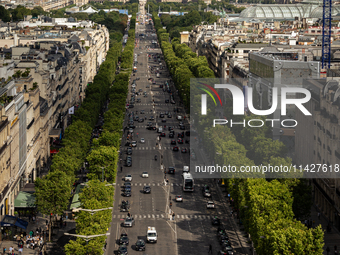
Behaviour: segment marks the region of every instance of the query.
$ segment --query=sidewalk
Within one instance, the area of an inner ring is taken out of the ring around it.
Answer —
[[[318,219],[318,211],[316,205],[313,205],[311,209],[311,215],[310,219],[315,222],[315,226],[317,226],[321,224],[322,228],[324,231],[324,241],[325,243],[324,248],[324,252],[323,254],[327,255],[327,254],[326,250],[328,246],[330,249],[329,255],[333,255],[334,253],[334,247],[336,244],[338,253],[339,253],[340,247],[340,234],[333,226],[331,232],[327,232],[328,221],[321,213],[320,219]]]

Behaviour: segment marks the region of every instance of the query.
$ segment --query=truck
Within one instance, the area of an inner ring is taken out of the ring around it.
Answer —
[[[158,242],[157,241],[157,232],[155,227],[148,227],[147,232],[147,242],[154,243]]]

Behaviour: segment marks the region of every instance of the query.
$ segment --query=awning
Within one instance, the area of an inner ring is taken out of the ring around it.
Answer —
[[[26,230],[28,223],[28,222],[18,218],[14,216],[6,215],[4,219],[1,222],[1,226],[3,227],[16,226],[25,230]]]
[[[77,185],[74,196],[73,197],[72,202],[70,206],[70,208],[71,210],[81,207],[81,203],[79,198],[79,194],[83,191],[81,190],[86,186],[82,184],[78,184],[80,185]]]
[[[33,194],[21,191],[20,191],[14,202],[14,207],[17,208],[35,208],[36,206],[35,201],[35,197]]]
[[[62,129],[60,128],[54,128],[50,130],[49,137],[54,138],[60,138],[61,133]]]

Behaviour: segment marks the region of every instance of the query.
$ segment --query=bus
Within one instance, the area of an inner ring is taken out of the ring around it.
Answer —
[[[191,174],[189,173],[183,173],[183,191],[187,191],[192,192],[194,191],[194,180]]]

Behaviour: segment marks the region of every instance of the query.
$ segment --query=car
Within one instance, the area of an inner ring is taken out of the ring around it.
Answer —
[[[180,125],[180,130],[185,130],[185,126],[184,125]]]
[[[183,197],[180,195],[176,195],[175,200],[177,202],[183,202]]]
[[[145,112],[146,111],[142,110],[141,109],[140,114],[145,114]]]
[[[184,133],[182,132],[183,133],[178,133],[178,138],[184,138]]]
[[[168,173],[171,174],[175,174],[175,168],[173,167],[169,167],[168,169]]]
[[[128,167],[131,167],[132,165],[132,157],[130,156],[129,155],[126,159],[125,165]]]
[[[213,218],[211,222],[212,222],[212,225],[217,226],[218,226],[222,223],[221,222],[220,220],[217,216]]]
[[[122,245],[122,244],[127,245],[129,244],[129,239],[126,233],[122,233],[119,240],[119,244]]]
[[[143,138],[141,138],[140,142],[143,143],[145,143],[145,139]]]
[[[162,122],[165,123],[166,121],[166,119],[162,119]]]
[[[168,117],[168,118],[172,118],[172,116],[169,112]]]
[[[128,201],[124,201],[123,199],[121,206],[120,207],[120,211],[123,212],[129,211],[130,207],[130,203]]]
[[[169,126],[168,129],[169,131],[173,131],[174,130],[172,126]]]
[[[202,193],[204,197],[211,197],[210,187],[208,185],[204,185],[204,187],[202,187]]]
[[[181,152],[183,153],[187,153],[188,152],[187,148],[182,148]]]
[[[143,92],[143,91],[140,87],[139,92]]]
[[[132,175],[131,174],[127,174],[126,176],[125,174],[124,180],[127,181],[131,182],[132,180]]]
[[[172,132],[169,133],[169,138],[174,138],[174,133]]]
[[[151,192],[151,187],[148,185],[147,185],[143,187],[143,193],[148,194],[152,193]]]
[[[146,171],[142,173],[142,177],[144,178],[148,178],[149,177],[148,172],[147,173]]]
[[[128,190],[124,190],[123,194],[122,195],[126,197],[131,197],[131,189],[129,192]]]
[[[134,108],[134,105],[133,104],[129,104],[129,108]]]
[[[190,131],[186,131],[185,134],[186,136],[190,136]]]
[[[190,144],[190,140],[188,139],[186,139],[185,142],[186,144]]]
[[[148,84],[147,83],[146,88],[150,88],[150,85]]]
[[[137,121],[140,123],[144,122],[144,119],[142,118]]]
[[[178,141],[178,144],[183,144],[183,139],[179,138],[181,139],[178,139],[177,143]]]
[[[128,255],[127,248],[127,246],[123,244],[124,245],[120,245],[118,249],[118,254],[121,255]]]
[[[132,141],[131,143],[131,147],[136,147],[137,146],[137,142],[136,141]]]
[[[213,201],[208,201],[206,207],[208,209],[215,209],[215,206]]]
[[[165,103],[169,103],[169,99],[167,99],[166,98]]]
[[[196,160],[196,156],[195,152],[192,151],[191,154],[191,158],[192,160]]]
[[[142,239],[138,239],[135,245],[135,250],[138,251],[145,251],[146,246],[145,245],[145,241]]]
[[[140,120],[139,119],[139,116],[135,116],[134,119],[136,121]]]
[[[176,145],[174,148],[173,146],[173,151],[178,151],[179,149]]]
[[[129,181],[123,183],[125,184],[121,185],[124,187],[128,186],[132,186],[131,183],[132,182],[127,182]]]
[[[162,118],[164,118],[164,114],[161,113],[159,117]]]
[[[176,145],[176,140],[171,140],[171,145]]]
[[[131,186],[125,186],[124,188],[124,192],[125,191],[131,192]]]
[[[125,227],[132,227],[135,223],[134,218],[132,217],[128,217],[124,220],[123,225]]]
[[[166,135],[163,131],[160,135],[161,137],[165,137]]]
[[[129,133],[133,133],[135,131],[131,128],[129,128]]]
[[[149,120],[154,120],[154,116],[150,116]]]
[[[126,152],[128,155],[132,155],[132,147],[128,147],[126,151]]]

